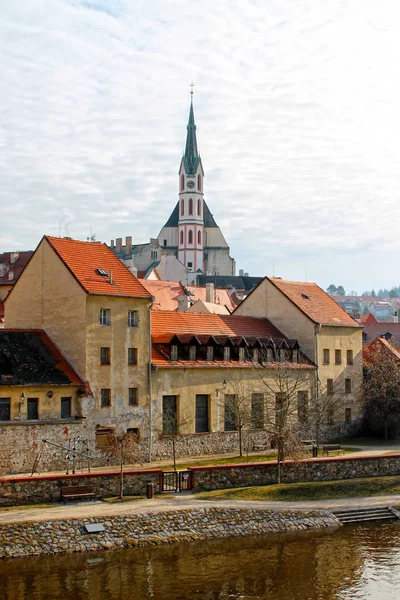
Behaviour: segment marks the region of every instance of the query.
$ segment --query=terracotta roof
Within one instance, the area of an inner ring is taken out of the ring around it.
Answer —
[[[189,294],[188,298],[194,303],[198,300],[206,300],[206,287],[183,286],[181,282],[173,282],[153,280],[145,279],[147,280],[139,280],[155,298],[153,306],[153,310],[174,311],[178,308],[178,296],[185,295],[185,287]],[[236,307],[226,289],[215,289],[214,292],[215,303],[223,306],[227,306],[230,311]]]
[[[190,312],[206,313],[213,314],[228,315],[231,313],[226,306],[220,304],[212,303],[201,300],[197,300],[188,310]]]
[[[45,239],[61,259],[81,286],[89,294],[108,295],[149,298],[151,294],[138,280],[106,244],[80,241],[64,238],[44,236]],[[106,275],[99,274],[98,269],[104,270]],[[112,270],[112,283],[110,276]]]
[[[0,385],[23,385],[36,384],[63,385],[67,384],[80,385],[84,383],[59,350],[43,330],[0,329]]]
[[[325,325],[338,326],[361,327],[343,308],[315,283],[309,283],[288,281],[278,278],[266,278],[278,289],[294,304],[313,321]]]
[[[376,323],[368,324],[364,325],[363,332],[364,342],[368,344],[374,340],[374,339],[384,335],[389,334],[389,338],[391,335],[391,343],[398,345],[400,344],[400,323],[386,322],[378,322]]]
[[[231,337],[240,337],[263,338],[269,337],[276,338],[285,338],[285,336],[273,325],[268,320],[242,316],[222,315],[197,313],[177,312],[157,311],[152,314],[152,334],[157,336],[161,335],[165,336],[174,334],[223,335]]]
[[[374,353],[378,352],[382,352],[387,353],[393,357],[396,362],[400,362],[400,352],[395,349],[386,339],[380,337],[376,337],[370,344],[363,348],[363,359],[367,362],[373,361],[374,357]]]
[[[368,314],[364,315],[363,315],[358,319],[356,319],[359,323],[363,325],[378,324],[378,320],[376,318],[373,314],[369,312]]]

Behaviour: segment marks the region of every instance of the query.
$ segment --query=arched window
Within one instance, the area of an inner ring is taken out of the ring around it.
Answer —
[[[180,244],[183,245],[184,235],[183,230],[181,230],[180,233]]]
[[[199,229],[198,234],[198,244],[201,245],[201,232]]]
[[[185,215],[184,214],[184,199],[181,199],[181,216]]]
[[[193,231],[191,230],[189,230],[188,235],[188,242],[189,244],[193,244]]]
[[[202,189],[201,185],[202,186],[201,176],[199,173],[198,178],[198,190],[201,191]]]
[[[189,215],[193,215],[193,200],[191,197],[189,200]]]
[[[197,213],[200,217],[201,215],[201,201],[202,200],[198,199],[197,206]]]
[[[182,174],[180,178],[180,191],[183,191],[184,189],[184,175]]]

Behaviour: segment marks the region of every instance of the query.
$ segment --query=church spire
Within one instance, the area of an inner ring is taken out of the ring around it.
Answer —
[[[187,127],[187,134],[185,150],[184,157],[184,162],[185,170],[187,175],[195,175],[199,161],[199,155],[197,146],[196,131],[196,127],[194,118],[193,103],[193,90],[191,93],[191,101],[188,124]]]

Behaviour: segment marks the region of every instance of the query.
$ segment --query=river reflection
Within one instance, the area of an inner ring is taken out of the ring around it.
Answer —
[[[343,527],[338,529],[288,534],[276,534],[251,538],[235,538],[148,548],[130,549],[100,553],[53,556],[0,562],[0,600],[176,600],[180,599],[223,600],[318,600],[353,599],[393,600],[400,597],[400,522]]]

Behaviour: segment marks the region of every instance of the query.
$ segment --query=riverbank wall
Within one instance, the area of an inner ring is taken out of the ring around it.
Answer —
[[[164,544],[178,542],[252,535],[333,527],[340,525],[336,517],[327,511],[286,511],[278,512],[262,509],[219,507],[202,507],[197,508],[163,511],[150,511],[143,513],[130,513],[129,515],[100,518],[89,518],[36,522],[10,523],[0,525],[0,558],[4,559],[11,558],[81,552],[88,552],[111,549]],[[87,533],[85,525],[101,524],[104,530],[97,533]]]

